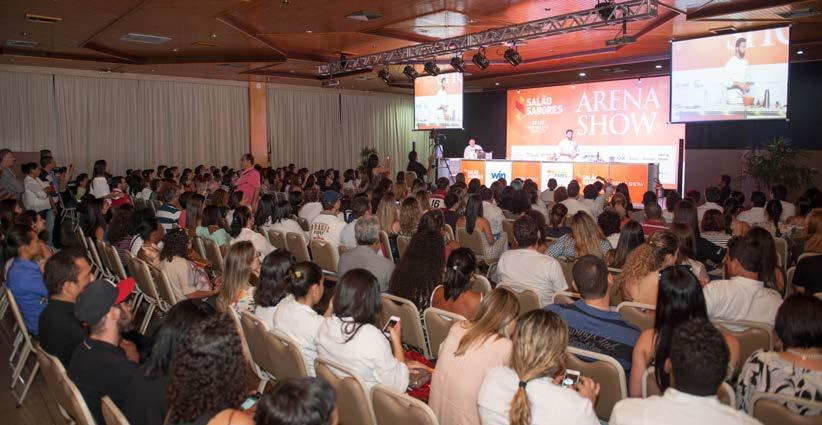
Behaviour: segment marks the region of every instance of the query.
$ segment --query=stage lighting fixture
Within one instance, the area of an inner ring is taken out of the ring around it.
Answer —
[[[424,69],[429,75],[434,76],[440,74],[440,69],[434,61],[432,60],[433,61],[429,61],[424,64]]]
[[[601,0],[594,6],[597,12],[603,20],[607,21],[613,12],[615,8],[614,1],[612,0]]]
[[[455,57],[451,59],[450,64],[457,72],[464,73],[465,71],[465,62],[462,57],[463,56],[455,56]]]
[[[411,80],[413,81],[415,79],[419,76],[418,72],[416,70],[413,66],[409,65],[407,65],[403,70],[403,74]]]
[[[490,63],[485,55],[484,51],[479,51],[473,56],[472,61],[476,66],[482,70],[489,68]]]
[[[508,48],[504,53],[503,57],[507,62],[513,66],[519,65],[522,61],[521,56],[515,48]]]
[[[391,77],[389,71],[386,69],[384,69],[378,72],[379,79],[380,78],[381,79],[387,84],[391,82]]]

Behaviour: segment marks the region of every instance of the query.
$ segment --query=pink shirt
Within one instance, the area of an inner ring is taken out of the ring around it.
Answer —
[[[241,172],[240,176],[236,182],[235,186],[236,190],[243,192],[248,203],[250,206],[252,203],[255,190],[261,186],[261,180],[259,172],[252,167],[246,171]]]
[[[491,338],[470,348],[461,356],[454,355],[460,341],[468,330],[463,325],[467,322],[460,322],[452,326],[448,335],[441,345],[437,365],[432,378],[429,405],[439,420],[439,425],[475,425],[480,423],[478,408],[478,394],[487,370],[497,366],[508,365],[512,344],[511,340]]]

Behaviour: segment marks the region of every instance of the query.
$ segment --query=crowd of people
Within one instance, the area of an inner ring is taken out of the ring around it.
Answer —
[[[822,402],[822,299],[822,279],[822,192],[810,188],[791,205],[784,185],[748,196],[732,189],[729,175],[701,192],[644,193],[641,202],[632,202],[628,186],[600,178],[586,185],[574,179],[562,187],[552,178],[544,191],[532,180],[494,181],[487,186],[459,175],[427,182],[428,170],[411,152],[408,169],[392,175],[391,161],[371,154],[362,169],[310,171],[292,164],[277,168],[257,166],[252,155],[243,155],[237,168],[198,165],[193,169],[165,165],[112,176],[105,160],[96,161],[91,174],[73,175],[72,167],[60,168],[49,151],[42,152],[40,162],[15,167],[14,152],[0,149],[0,225],[5,283],[17,301],[28,332],[64,365],[98,423],[102,423],[101,398],[107,394],[133,424],[336,424],[334,389],[314,375],[317,358],[341,364],[358,374],[368,390],[378,384],[420,397],[419,386],[431,386],[424,396],[441,424],[488,424],[600,423],[595,409],[601,385],[586,375],[566,386],[568,346],[611,356],[624,369],[631,398],[616,403],[609,420],[615,424],[654,423],[758,423],[748,416],[754,392],[769,392]],[[95,275],[94,266],[71,230],[78,226],[84,237],[113,246],[125,265],[132,256],[165,273],[177,302],[165,313],[151,336],[137,333],[130,301],[135,283],[132,277],[115,282]],[[244,311],[256,315],[267,328],[279,330],[298,343],[309,377],[281,381],[258,396],[239,318]],[[382,293],[408,299],[421,313],[431,306],[460,316],[430,363],[402,342],[402,323],[382,327]],[[335,274],[311,262],[297,262],[290,251],[275,248],[267,236],[270,230],[325,242],[340,254]],[[752,322],[773,328],[780,342],[774,350],[758,350],[745,359],[733,334]],[[643,330],[615,309],[625,300],[643,304],[653,326]],[[219,245],[224,263],[219,270],[194,247],[196,237]],[[651,367],[662,395],[642,399],[643,379]],[[533,290],[542,308],[521,312],[517,292]],[[736,406],[721,405],[715,395],[725,381],[736,390]],[[821,411],[786,403],[785,408],[802,415],[821,415]],[[485,293],[476,288],[481,273],[495,288]],[[457,235],[476,236],[474,251],[458,241]],[[570,304],[554,302],[560,292],[579,299]],[[570,277],[562,269],[572,263]],[[796,267],[789,281],[788,266]]]

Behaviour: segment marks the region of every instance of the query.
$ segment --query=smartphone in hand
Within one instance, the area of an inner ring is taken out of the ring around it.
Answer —
[[[577,384],[581,375],[579,371],[568,369],[566,369],[565,374],[561,382],[561,387],[566,388],[570,388]]]
[[[389,329],[394,327],[395,326],[400,322],[400,318],[396,316],[391,316],[386,323],[382,329],[382,331],[386,337],[390,337],[389,333]]]

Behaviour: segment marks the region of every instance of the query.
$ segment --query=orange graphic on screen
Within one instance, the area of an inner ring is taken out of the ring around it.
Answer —
[[[541,164],[538,162],[512,162],[512,173],[511,171],[512,178],[520,178],[524,181],[530,179],[536,183],[538,188],[542,188],[541,181]]]
[[[458,73],[450,73],[436,76],[431,76],[419,77],[414,80],[414,93],[415,97],[428,96],[436,96],[443,93],[450,95],[462,95],[462,74]]]
[[[579,163],[574,165],[573,174],[575,179],[583,186],[595,182],[597,176],[607,177],[610,175],[611,181],[614,186],[624,183],[628,186],[632,202],[639,202],[643,196],[648,187],[648,167],[631,164],[587,164]]]
[[[465,175],[466,181],[470,181],[470,180],[475,178],[479,179],[482,184],[484,184],[485,176],[485,162],[480,160],[462,160],[461,163],[461,172]]]

